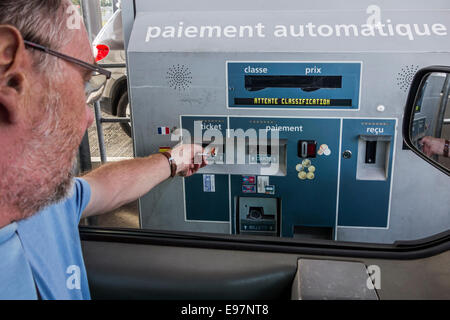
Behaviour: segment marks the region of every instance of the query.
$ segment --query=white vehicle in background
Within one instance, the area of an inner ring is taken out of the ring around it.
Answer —
[[[94,55],[97,63],[112,72],[111,79],[108,80],[100,104],[103,111],[114,116],[123,117],[130,117],[130,105],[128,101],[127,80],[126,69],[125,65],[126,61],[124,46],[122,22],[121,10],[119,8],[105,24],[93,42]],[[130,123],[120,123],[123,130],[131,137],[131,127]]]

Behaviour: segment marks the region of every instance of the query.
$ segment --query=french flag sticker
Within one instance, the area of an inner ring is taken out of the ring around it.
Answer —
[[[169,127],[158,127],[158,134],[161,135],[168,135],[170,134],[170,130]]]

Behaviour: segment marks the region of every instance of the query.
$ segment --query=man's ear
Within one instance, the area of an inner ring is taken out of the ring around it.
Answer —
[[[24,89],[25,73],[25,65],[24,65],[26,54],[23,39],[20,33],[15,27],[8,25],[0,25],[0,125],[7,123],[16,123],[20,110],[17,109]]]

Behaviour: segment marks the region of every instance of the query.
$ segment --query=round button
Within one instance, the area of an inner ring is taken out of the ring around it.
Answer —
[[[385,110],[385,106],[383,105],[378,105],[377,107],[377,111],[380,112],[384,112]]]
[[[308,167],[311,165],[311,161],[308,159],[304,159],[302,162],[303,167],[307,168]]]
[[[308,169],[308,171],[312,173],[315,172],[316,169],[315,166],[311,165]]]
[[[315,174],[311,172],[309,172],[310,173],[307,173],[306,177],[308,178],[306,179],[313,180],[315,178]]]
[[[305,180],[307,176],[307,173],[303,171],[302,171],[298,173],[298,178],[302,180]]]
[[[296,171],[302,171],[303,169],[303,165],[299,163],[299,164],[296,165]]]
[[[342,155],[344,159],[350,159],[352,156],[352,152],[350,150],[346,150],[342,153],[344,154]]]

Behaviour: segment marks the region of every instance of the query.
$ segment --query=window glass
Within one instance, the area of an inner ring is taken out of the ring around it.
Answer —
[[[177,26],[180,35],[166,42],[157,37],[170,38],[173,28],[148,28],[148,12],[137,12],[134,28],[145,25],[148,29],[137,31],[128,53],[128,76],[125,64],[121,10],[116,11],[111,1],[100,1],[103,25],[92,45],[101,65],[116,66],[110,69],[113,73],[100,104],[101,116],[129,118],[133,121],[133,136],[130,123],[104,123],[89,130],[92,166],[99,167],[103,156],[109,163],[170,150],[180,139],[187,143],[196,141],[203,146],[210,165],[191,177],[176,177],[163,182],[141,198],[113,212],[89,219],[83,223],[98,226],[182,231],[283,238],[384,243],[425,238],[450,228],[447,201],[449,178],[409,151],[404,150],[401,131],[403,110],[411,81],[419,66],[414,63],[416,57],[408,52],[367,54],[361,54],[367,48],[355,38],[347,56],[326,51],[320,56],[299,50],[300,54],[265,52],[242,53],[216,49],[214,41],[208,42],[208,50],[187,38],[197,34],[222,31],[227,34],[250,34],[248,25],[237,29],[198,29],[180,22]],[[439,138],[446,138],[450,116],[448,110],[442,116],[443,125]],[[443,82],[433,87],[435,99],[441,99],[445,89]],[[153,44],[179,43],[179,47],[154,49]],[[182,12],[171,14],[170,19],[185,21]],[[229,48],[241,45],[229,38]],[[198,13],[198,21],[209,18]],[[417,116],[425,115],[419,106]],[[449,159],[438,155],[440,161],[445,162]],[[428,115],[430,121],[437,121],[432,115]],[[273,38],[272,45],[281,40]],[[406,66],[402,61],[413,61]],[[432,56],[427,63],[434,64]]]

